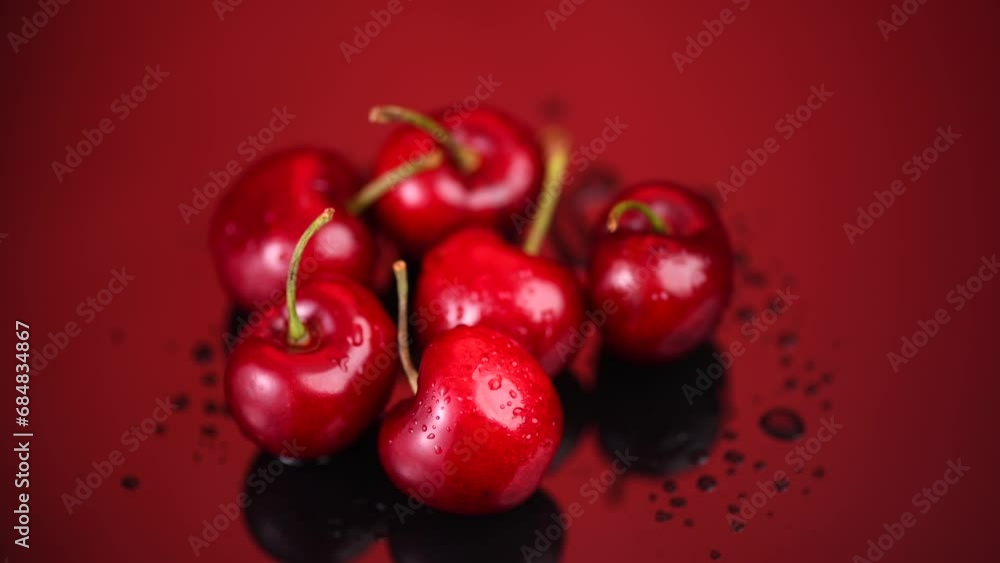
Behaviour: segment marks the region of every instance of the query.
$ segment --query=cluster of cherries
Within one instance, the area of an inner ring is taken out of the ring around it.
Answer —
[[[622,358],[645,363],[676,360],[710,337],[728,303],[732,282],[732,257],[727,235],[711,203],[681,187],[651,182],[627,189],[607,208],[607,224],[599,226],[588,272],[580,273],[541,252],[558,201],[570,152],[567,137],[551,130],[539,138],[505,114],[484,107],[449,122],[393,105],[374,108],[371,121],[401,123],[377,155],[373,181],[363,186],[345,158],[331,152],[303,148],[278,154],[248,171],[226,195],[212,221],[211,247],[221,280],[238,307],[264,313],[251,335],[234,348],[226,369],[226,399],[242,432],[267,452],[301,460],[323,458],[346,448],[381,417],[377,451],[387,475],[401,491],[435,490],[423,500],[433,508],[467,515],[506,511],[531,497],[560,444],[563,410],[550,378],[564,370],[580,347],[578,336],[586,323],[596,324],[586,308],[600,309],[603,343]],[[409,314],[406,262],[393,262],[399,304],[397,328],[374,293],[388,286],[387,270],[395,252],[420,263],[413,314]],[[382,415],[401,370],[415,395]],[[528,207],[536,210],[521,244],[513,245],[515,221]],[[410,324],[421,360],[418,373],[410,356]]]

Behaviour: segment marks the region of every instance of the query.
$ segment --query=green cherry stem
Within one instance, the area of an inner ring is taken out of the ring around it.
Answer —
[[[445,149],[461,171],[465,174],[471,174],[478,169],[481,159],[479,154],[469,147],[461,144],[454,137],[445,127],[434,118],[405,107],[393,105],[374,106],[369,113],[369,122],[383,124],[390,123],[404,123],[421,130],[428,134]]]
[[[522,247],[524,252],[529,255],[538,255],[552,222],[563,187],[564,179],[570,153],[570,140],[566,133],[557,129],[550,129],[542,132],[542,142],[546,155],[545,179],[540,197],[539,208],[530,226]]]
[[[607,231],[614,233],[617,229],[622,215],[630,210],[642,213],[650,224],[655,233],[663,235],[670,235],[671,231],[661,217],[660,217],[646,204],[642,202],[634,200],[623,200],[614,206],[610,211],[607,218]]]
[[[353,215],[359,215],[399,183],[408,178],[440,166],[443,161],[443,155],[438,149],[425,154],[408,161],[380,175],[364,187],[351,199],[346,203],[346,210]]]
[[[290,346],[305,346],[309,344],[309,334],[298,315],[296,307],[296,289],[299,266],[306,246],[316,232],[331,221],[335,212],[333,208],[328,208],[314,220],[305,231],[295,246],[289,268],[286,289],[286,298],[288,314],[288,326],[287,341]]]
[[[414,394],[418,391],[418,372],[415,368],[410,353],[408,327],[408,290],[407,267],[405,261],[399,260],[392,264],[397,286],[398,310],[398,320],[397,339],[400,355],[400,360],[407,380]]]

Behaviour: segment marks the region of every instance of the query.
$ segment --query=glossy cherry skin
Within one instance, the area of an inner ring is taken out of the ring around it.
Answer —
[[[379,224],[401,245],[405,255],[413,257],[420,256],[447,236],[463,227],[476,225],[507,232],[513,228],[512,214],[524,214],[529,201],[533,201],[540,190],[543,173],[543,164],[539,144],[527,129],[504,114],[492,109],[480,108],[461,117],[448,113],[435,115],[457,141],[475,151],[482,158],[478,169],[470,174],[462,173],[450,159],[438,168],[418,174],[401,182],[373,205]],[[437,147],[431,135],[407,125],[396,129],[378,154],[374,174],[380,174]]]
[[[446,332],[460,325],[481,326],[495,330],[513,338],[533,355],[549,375],[555,375],[564,369],[584,341],[584,295],[573,272],[555,260],[540,256],[532,256],[507,243],[497,233],[481,228],[471,228],[456,233],[430,251],[423,260],[414,306],[417,316],[416,335],[422,348]]]
[[[279,456],[293,442],[304,450],[296,458],[313,459],[329,455],[352,443],[382,413],[399,369],[395,359],[395,325],[385,313],[376,297],[364,288],[346,279],[305,284],[297,292],[296,309],[309,333],[308,346],[290,346],[287,342],[287,308],[283,305],[272,310],[245,340],[235,347],[226,367],[225,387],[227,402],[238,425],[245,435],[265,451]]]
[[[559,445],[563,422],[560,401],[548,377],[531,355],[511,338],[486,328],[461,326],[444,334],[428,347],[422,359],[417,395],[398,404],[384,417],[378,438],[379,456],[390,480],[403,492],[436,509],[459,514],[488,514],[509,510],[526,500],[537,488]]]
[[[270,156],[248,170],[224,196],[214,215],[210,229],[210,246],[219,276],[231,299],[244,309],[263,309],[262,303],[273,304],[281,298],[293,249],[304,230],[325,208],[333,207],[338,210],[332,221],[317,232],[303,257],[302,279],[320,279],[342,275],[363,283],[368,280],[373,268],[375,243],[363,222],[343,209],[343,204],[361,186],[356,174],[342,157],[332,152],[304,148],[290,150]]]
[[[648,363],[675,359],[683,356],[713,335],[729,302],[732,290],[732,253],[722,224],[708,202],[678,187],[662,185],[646,185],[624,191],[618,200],[637,199],[651,203],[654,212],[663,217],[672,230],[670,235],[654,233],[641,213],[626,212],[617,231],[599,236],[592,252],[589,273],[591,307],[611,301],[616,307],[616,312],[609,314],[602,332],[605,344],[624,359]],[[664,199],[652,199],[659,194]]]

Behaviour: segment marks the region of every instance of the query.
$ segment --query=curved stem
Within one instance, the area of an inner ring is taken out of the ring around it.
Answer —
[[[353,215],[358,215],[366,210],[370,206],[399,183],[408,178],[440,166],[443,160],[443,154],[436,149],[430,152],[408,161],[380,175],[366,185],[352,198],[346,204],[347,211]]]
[[[286,286],[286,298],[288,313],[288,326],[287,341],[290,345],[299,346],[309,345],[309,335],[297,313],[296,304],[296,289],[299,266],[306,246],[312,237],[318,230],[331,221],[335,212],[333,208],[326,208],[309,226],[300,238],[294,250],[289,268]]]
[[[452,159],[463,173],[470,174],[479,168],[481,156],[470,148],[458,142],[450,132],[440,123],[431,117],[408,108],[394,105],[374,106],[369,112],[369,121],[373,123],[404,123],[421,130],[428,134],[447,151]]]
[[[563,131],[556,129],[550,129],[543,132],[542,141],[546,156],[545,180],[540,198],[545,197],[531,223],[522,248],[525,253],[531,255],[536,255],[540,252],[543,241],[551,225],[562,190],[564,178],[570,154],[570,144],[569,137]]]
[[[418,389],[418,373],[413,364],[409,347],[408,322],[408,283],[406,262],[399,260],[392,264],[397,285],[398,309],[398,318],[397,339],[400,355],[400,360],[408,382],[415,395]]]
[[[663,219],[656,214],[647,204],[636,200],[623,200],[617,204],[610,210],[607,220],[607,228],[609,232],[616,232],[622,215],[630,210],[642,213],[650,224],[655,233],[663,235],[669,235],[671,231]]]

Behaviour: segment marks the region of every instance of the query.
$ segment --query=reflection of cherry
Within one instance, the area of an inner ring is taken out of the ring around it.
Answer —
[[[617,303],[617,312],[609,315],[603,331],[606,345],[621,356],[635,361],[656,362],[680,357],[711,337],[729,301],[732,288],[732,253],[717,225],[710,224],[700,208],[682,216],[673,200],[656,207],[636,199],[620,199],[608,214],[608,233],[599,239],[593,250],[589,271],[592,307],[607,303]],[[679,216],[677,227],[669,222]],[[695,201],[693,195],[684,201]]]
[[[379,436],[379,455],[389,477],[404,493],[421,495],[428,506],[455,513],[486,514],[509,510],[527,499],[536,489],[559,444],[563,421],[560,404],[549,378],[532,356],[511,338],[486,328],[461,326],[442,335],[427,348],[423,356],[419,376],[410,361],[407,346],[405,265],[400,261],[396,269],[400,306],[399,340],[402,363],[415,397],[402,402],[385,415]]]
[[[440,153],[432,153],[429,158],[403,167],[378,178],[359,192],[357,175],[344,158],[333,152],[311,149],[294,149],[270,156],[249,169],[224,196],[213,217],[210,229],[210,245],[221,281],[234,302],[247,309],[263,308],[261,304],[272,304],[281,293],[293,249],[300,234],[323,209],[333,206],[339,210],[334,220],[318,233],[312,246],[305,256],[308,265],[313,263],[317,279],[337,273],[362,283],[368,283],[375,257],[375,242],[358,215],[403,176],[437,165],[440,161]]]
[[[512,226],[511,216],[524,211],[525,203],[537,195],[542,179],[542,160],[538,144],[526,128],[498,111],[482,108],[469,112],[460,119],[448,118],[441,122],[442,114],[427,116],[396,106],[383,106],[372,109],[371,120],[379,123],[400,122],[410,125],[395,131],[381,150],[377,159],[375,173],[382,173],[439,145],[452,157],[446,164],[403,181],[374,205],[374,210],[381,224],[403,248],[405,254],[416,257],[462,227],[477,226],[506,231]]]
[[[374,435],[369,433],[360,443],[335,456],[325,464],[308,463],[294,466],[285,465],[275,457],[262,453],[249,468],[245,481],[244,491],[250,502],[243,515],[251,536],[262,549],[279,560],[290,562],[346,562],[362,554],[376,538],[384,534],[387,521],[393,518],[391,507],[395,494],[378,465],[374,445]]]
[[[542,491],[538,491],[524,503],[510,511],[497,515],[473,517],[453,515],[425,509],[406,517],[403,523],[390,529],[388,541],[393,560],[397,563],[506,563],[526,560],[525,547],[539,554],[532,553],[529,561],[543,563],[559,562],[565,535],[572,532],[560,528],[557,539],[544,542],[537,546],[539,530],[544,535],[549,526],[559,527],[560,511],[552,499]]]
[[[552,381],[560,400],[564,416],[564,423],[562,436],[559,447],[548,470],[551,473],[568,458],[576,448],[585,429],[592,422],[593,414],[593,399],[592,394],[582,387],[577,378],[571,372],[565,371],[554,377]]]
[[[726,383],[723,365],[716,357],[717,349],[706,343],[680,361],[655,365],[635,365],[606,353],[599,360],[596,391],[598,432],[601,446],[610,457],[628,448],[630,454],[638,457],[635,468],[642,473],[659,474],[675,472],[692,464],[694,456],[710,447],[718,431],[723,403],[722,396]]]
[[[375,296],[362,287],[345,279],[305,284],[300,290],[296,288],[296,276],[303,252],[312,235],[330,220],[334,211],[328,208],[304,233],[294,251],[288,275],[286,305],[271,311],[249,337],[234,348],[226,368],[226,397],[234,418],[245,435],[267,451],[277,455],[293,442],[305,449],[296,458],[311,459],[329,455],[351,443],[381,412],[388,398],[397,366],[391,362],[382,362],[382,355],[392,347],[394,327]]]
[[[557,205],[562,179],[569,156],[569,142],[563,135],[553,134],[546,137],[549,154],[546,175],[545,191],[522,248],[509,245],[497,233],[484,229],[467,229],[451,236],[425,256],[415,298],[415,309],[443,312],[426,319],[428,326],[418,334],[422,347],[458,325],[481,326],[498,331],[514,339],[534,355],[549,374],[557,374],[566,367],[578,350],[574,344],[584,320],[583,294],[572,271],[562,264],[539,254]]]

